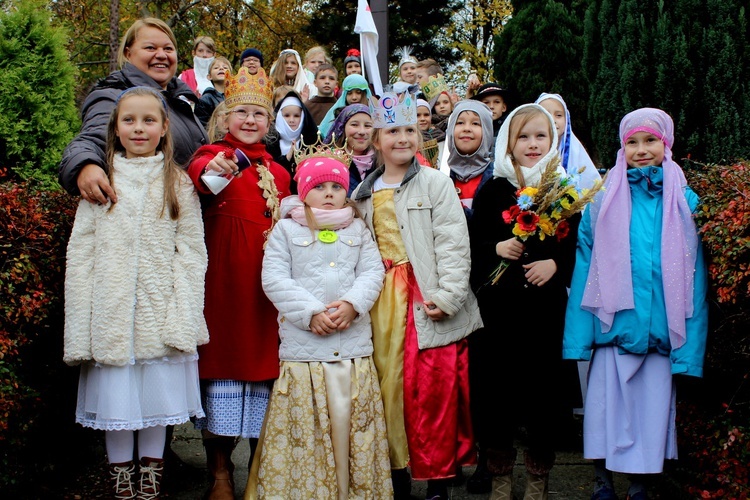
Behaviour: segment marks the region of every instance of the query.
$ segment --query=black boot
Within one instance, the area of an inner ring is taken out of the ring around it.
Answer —
[[[408,470],[404,468],[405,469],[392,469],[392,480],[394,492],[394,500],[409,500],[411,497],[411,478]]]
[[[468,480],[466,486],[467,492],[473,494],[480,494],[489,493],[491,490],[492,476],[487,467],[487,461],[486,454],[482,449],[478,453],[478,463],[474,473],[472,475]]]
[[[441,479],[439,480],[428,480],[427,485],[426,496],[426,500],[448,500],[448,486],[451,480],[449,479]]]

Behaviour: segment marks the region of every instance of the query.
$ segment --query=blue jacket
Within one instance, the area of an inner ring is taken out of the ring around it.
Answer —
[[[702,377],[706,342],[708,317],[707,290],[707,269],[700,244],[697,251],[693,294],[694,314],[686,322],[687,341],[682,347],[673,350],[670,344],[661,271],[661,228],[663,208],[662,188],[663,170],[657,167],[629,168],[628,173],[632,203],[632,214],[630,228],[631,260],[635,309],[616,312],[611,330],[603,334],[599,320],[594,315],[580,307],[588,274],[592,252],[593,238],[589,211],[585,212],[579,228],[576,258],[566,316],[563,345],[563,358],[569,359],[589,360],[593,348],[617,345],[620,354],[656,352],[671,357],[672,373]],[[690,188],[686,188],[685,194],[689,207],[694,211],[698,204],[698,197]]]

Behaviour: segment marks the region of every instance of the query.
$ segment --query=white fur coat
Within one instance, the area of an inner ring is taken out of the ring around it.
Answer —
[[[181,178],[177,189],[180,206],[180,218],[171,220],[167,207],[162,215],[163,195],[163,154],[151,157],[128,159],[118,155],[114,162],[114,186],[119,201],[110,212],[109,205],[100,206],[80,201],[68,247],[65,286],[65,322],[64,361],[70,365],[90,360],[110,365],[123,365],[135,361],[197,351],[197,346],[208,342],[208,333],[203,314],[204,282],[207,258],[199,200],[187,176]]]

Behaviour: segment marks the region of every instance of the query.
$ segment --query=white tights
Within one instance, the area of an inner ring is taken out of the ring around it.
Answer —
[[[134,436],[136,431],[121,430],[123,431],[105,431],[105,443],[109,463],[121,463],[133,460],[135,438]],[[142,429],[137,431],[138,437],[138,455],[139,459],[144,457],[155,458],[162,458],[165,446],[166,434],[166,426],[155,426]]]

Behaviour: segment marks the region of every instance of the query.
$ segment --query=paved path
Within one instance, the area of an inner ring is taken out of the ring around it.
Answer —
[[[172,448],[188,466],[198,472],[172,488],[168,498],[178,500],[199,499],[208,487],[205,456],[199,432],[194,430],[191,423],[175,427]],[[550,500],[589,500],[591,493],[593,469],[590,461],[582,459],[580,452],[559,452],[557,458],[557,463],[550,476]],[[247,477],[247,464],[249,456],[249,446],[246,439],[237,446],[233,455],[233,461],[236,466],[235,477],[237,498],[242,498]],[[489,494],[468,494],[464,485],[451,488],[450,494],[452,499],[476,500],[489,498]],[[521,458],[515,470],[515,484],[514,493],[519,500],[523,497],[524,477],[525,472]],[[413,482],[412,495],[416,498],[424,498],[426,486],[426,482]],[[623,499],[627,488],[627,480],[620,475],[616,475],[616,486],[618,491]],[[468,478],[473,471],[473,467],[466,467],[464,473]]]

